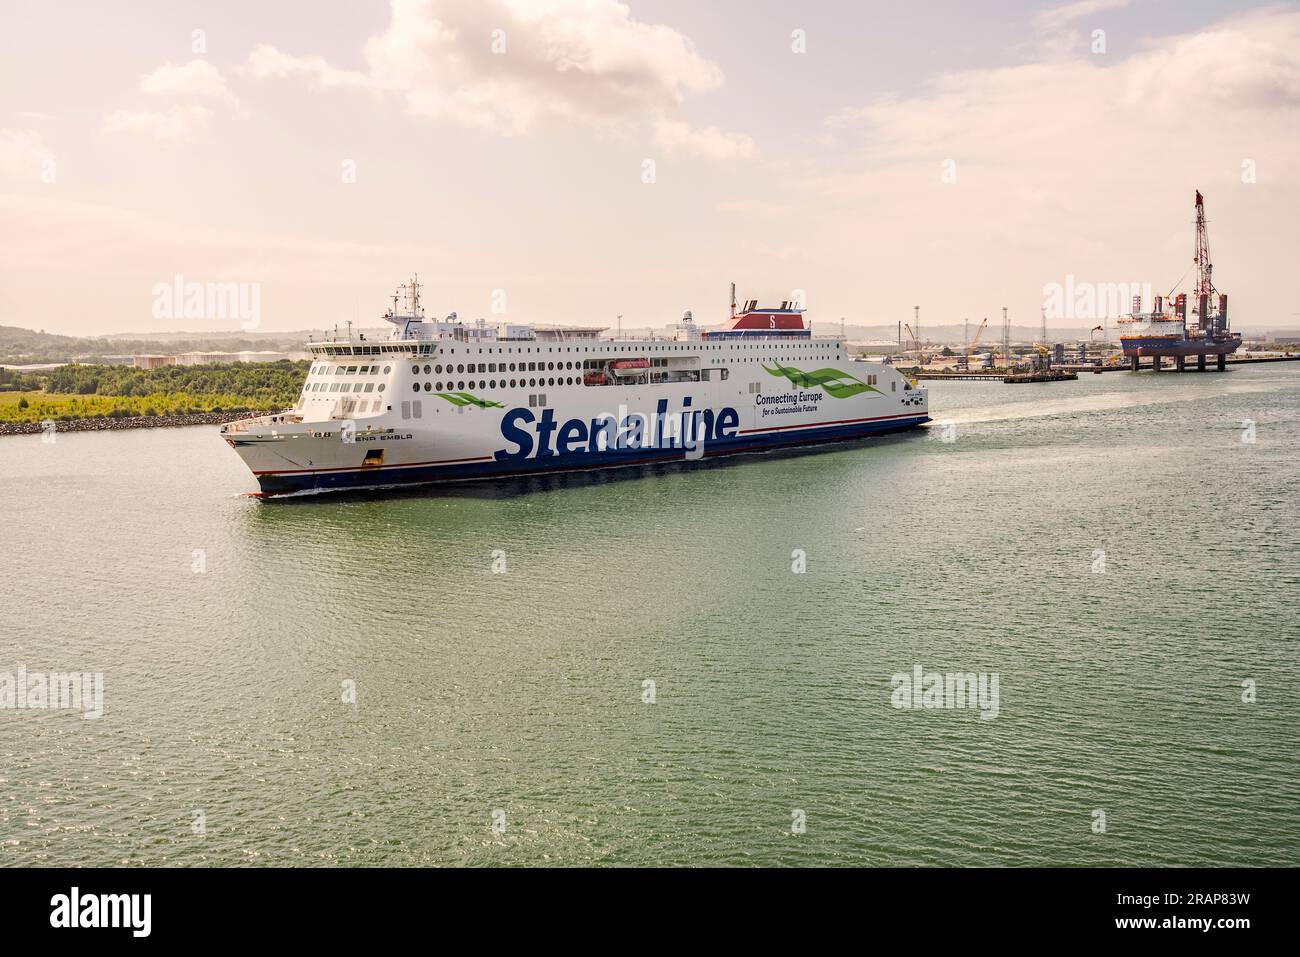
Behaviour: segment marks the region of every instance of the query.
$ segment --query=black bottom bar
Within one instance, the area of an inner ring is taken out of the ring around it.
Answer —
[[[1280,931],[1293,921],[1291,901],[1296,870],[1006,870],[549,870],[124,870],[0,870],[7,945],[32,936],[97,941],[150,939],[169,943],[239,941],[327,945],[417,937],[431,943],[484,933],[498,944],[502,930],[545,935],[551,946],[594,938],[595,929],[610,926],[635,936],[654,926],[657,939],[675,922],[697,919],[760,936],[773,920],[794,927],[814,920],[819,929],[846,928],[864,939],[956,942],[1038,940],[1046,928],[1059,940],[1098,937],[1172,941],[1211,940],[1229,949],[1262,930]],[[117,921],[117,927],[70,927],[74,889],[78,924]],[[150,895],[116,898],[105,907],[102,895]]]

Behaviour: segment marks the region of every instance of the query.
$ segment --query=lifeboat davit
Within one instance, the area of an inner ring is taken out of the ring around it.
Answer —
[[[615,375],[624,376],[638,375],[650,367],[649,359],[644,358],[620,359],[610,363],[609,368]]]

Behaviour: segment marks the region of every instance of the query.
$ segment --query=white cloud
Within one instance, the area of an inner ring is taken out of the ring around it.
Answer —
[[[203,59],[193,59],[182,66],[168,62],[142,77],[139,86],[141,92],[151,96],[186,98],[202,98],[228,105],[237,105],[238,101],[229,89],[225,78],[217,68]],[[189,138],[213,116],[213,110],[192,101],[173,104],[165,110],[117,110],[105,116],[103,127],[107,133],[146,133],[161,141],[181,141]]]
[[[661,119],[654,124],[654,141],[668,156],[685,155],[717,161],[745,160],[754,158],[758,153],[752,140],[747,136],[718,129],[715,125],[697,129],[684,122]]]
[[[169,62],[141,78],[140,91],[150,95],[169,96],[203,97],[233,103],[235,99],[219,69],[203,59],[194,59],[183,65],[176,65]]]
[[[1221,276],[1240,298],[1270,285],[1263,272],[1297,247],[1263,239],[1280,236],[1278,222],[1300,214],[1300,137],[1300,12],[1275,10],[1231,17],[1195,32],[1153,39],[1125,58],[1064,55],[1036,62],[938,74],[915,96],[885,96],[827,119],[846,146],[823,161],[817,173],[797,181],[809,205],[822,211],[818,250],[826,257],[851,244],[880,261],[905,263],[917,257],[962,290],[954,302],[985,296],[1015,299],[1007,277],[1020,277],[1021,312],[1037,313],[1032,281],[1059,281],[1066,272],[1118,281],[1175,282],[1190,263],[1192,191],[1202,189],[1210,206]],[[953,252],[926,252],[935,235],[953,240]],[[1245,161],[1258,164],[1258,183],[1242,181]],[[1165,243],[1171,232],[1181,237],[1172,252]]]
[[[35,131],[3,129],[0,133],[0,177],[7,181],[22,182],[36,182],[40,180],[46,162],[53,159],[53,154],[43,142],[40,134]]]
[[[937,184],[939,162],[950,157],[957,163],[959,184],[963,167],[1013,174],[1025,185],[1040,180],[1067,188],[1070,181],[1129,180],[1154,172],[1163,182],[1186,169],[1202,168],[1208,155],[1234,156],[1244,149],[1268,147],[1295,153],[1298,142],[1291,124],[1300,108],[1300,13],[1272,13],[1236,18],[1195,34],[1162,39],[1145,50],[1117,62],[1082,56],[990,69],[945,73],[932,79],[923,94],[911,97],[884,96],[867,105],[830,116],[826,123],[837,130],[858,129],[875,172],[894,163],[933,165]]]
[[[105,117],[104,130],[111,133],[128,132],[145,132],[162,141],[175,141],[187,139],[212,116],[212,111],[203,106],[188,104],[173,106],[164,111],[138,111],[118,110]]]
[[[391,20],[385,32],[364,44],[365,72],[337,69],[319,56],[293,56],[266,44],[255,48],[243,70],[256,78],[304,78],[317,88],[355,88],[390,92],[402,97],[409,113],[508,134],[519,134],[557,122],[624,131],[648,128],[661,148],[710,159],[736,159],[755,155],[749,138],[712,127],[696,130],[674,117],[689,93],[716,89],[724,82],[721,68],[698,53],[691,39],[667,26],[640,22],[618,0],[483,0],[470,4],[436,0],[392,0]]]
[[[1083,32],[1075,28],[1077,22],[1087,19],[1086,27],[1090,40],[1093,30],[1107,27],[1106,22],[1098,18],[1098,14],[1127,7],[1131,0],[1080,0],[1073,3],[1043,11],[1034,17],[1033,23],[1037,36],[1034,44],[1029,45],[1029,49],[1039,57],[1053,57],[1081,50],[1087,45]]]
[[[242,72],[256,79],[279,79],[297,77],[305,78],[316,88],[373,88],[377,86],[368,74],[334,68],[319,56],[296,57],[286,54],[267,44],[260,44],[250,54]]]
[[[1040,32],[1047,33],[1058,31],[1077,20],[1103,11],[1123,8],[1129,5],[1130,0],[1079,0],[1075,2],[1043,11],[1035,17],[1035,26]]]

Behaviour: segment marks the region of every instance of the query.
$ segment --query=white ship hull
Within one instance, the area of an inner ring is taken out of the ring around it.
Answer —
[[[439,482],[636,465],[848,440],[918,426],[928,421],[927,392],[889,366],[851,361],[841,340],[756,338],[715,341],[506,339],[484,336],[473,342],[461,336],[427,341],[314,343],[311,372],[296,406],[284,413],[228,424],[221,433],[253,472],[263,494]],[[650,365],[636,381],[603,373],[617,361],[646,358]]]

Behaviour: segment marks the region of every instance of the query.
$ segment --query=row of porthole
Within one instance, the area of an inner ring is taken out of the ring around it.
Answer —
[[[517,380],[480,380],[477,384],[477,389],[487,389],[524,387],[576,385],[580,381],[574,377],[559,377],[561,378]],[[466,388],[475,388],[475,382],[471,380],[467,383],[463,381],[455,382],[451,381],[432,383],[425,381],[422,388],[426,392],[436,391],[442,393],[444,384],[448,390],[462,391]],[[414,392],[420,392],[421,384],[417,382],[412,384]]]
[[[317,365],[313,365],[309,370],[309,375],[351,375],[355,374],[368,375],[379,374],[379,365],[362,365],[358,371],[358,366],[332,366],[326,363]],[[388,375],[391,371],[391,366],[383,366],[383,374]]]
[[[516,363],[504,363],[469,363],[468,370],[464,364],[457,365],[454,370],[450,364],[445,368],[448,374],[455,372],[463,373],[467,371],[472,374],[476,372],[516,372]],[[519,367],[518,371],[569,370],[581,369],[581,363],[570,362],[554,363],[518,363]],[[442,365],[431,366],[426,364],[422,367],[425,375],[442,374],[444,370]],[[421,371],[420,365],[412,365],[412,373],[418,375]]]
[[[454,370],[450,364],[445,368],[448,375],[454,371],[462,373],[467,371],[471,374],[475,372],[497,372],[499,364],[501,373],[507,371],[516,372],[516,363],[470,363],[467,370],[464,364],[457,365]],[[582,362],[536,363],[529,363],[518,363],[520,371],[543,371],[538,367],[545,366],[546,370],[566,369],[573,370],[581,370]],[[433,365],[426,364],[422,367],[424,375],[443,374],[444,369],[442,365]],[[421,367],[417,365],[412,365],[412,373],[417,375],[421,374]],[[752,361],[763,361],[769,357],[755,357]],[[828,355],[819,355],[812,358],[832,358]],[[487,387],[480,381],[480,388]],[[785,356],[780,356],[776,358],[793,358]],[[506,382],[502,380],[503,388]],[[667,360],[655,360],[665,362]],[[560,384],[564,384],[562,379]]]

